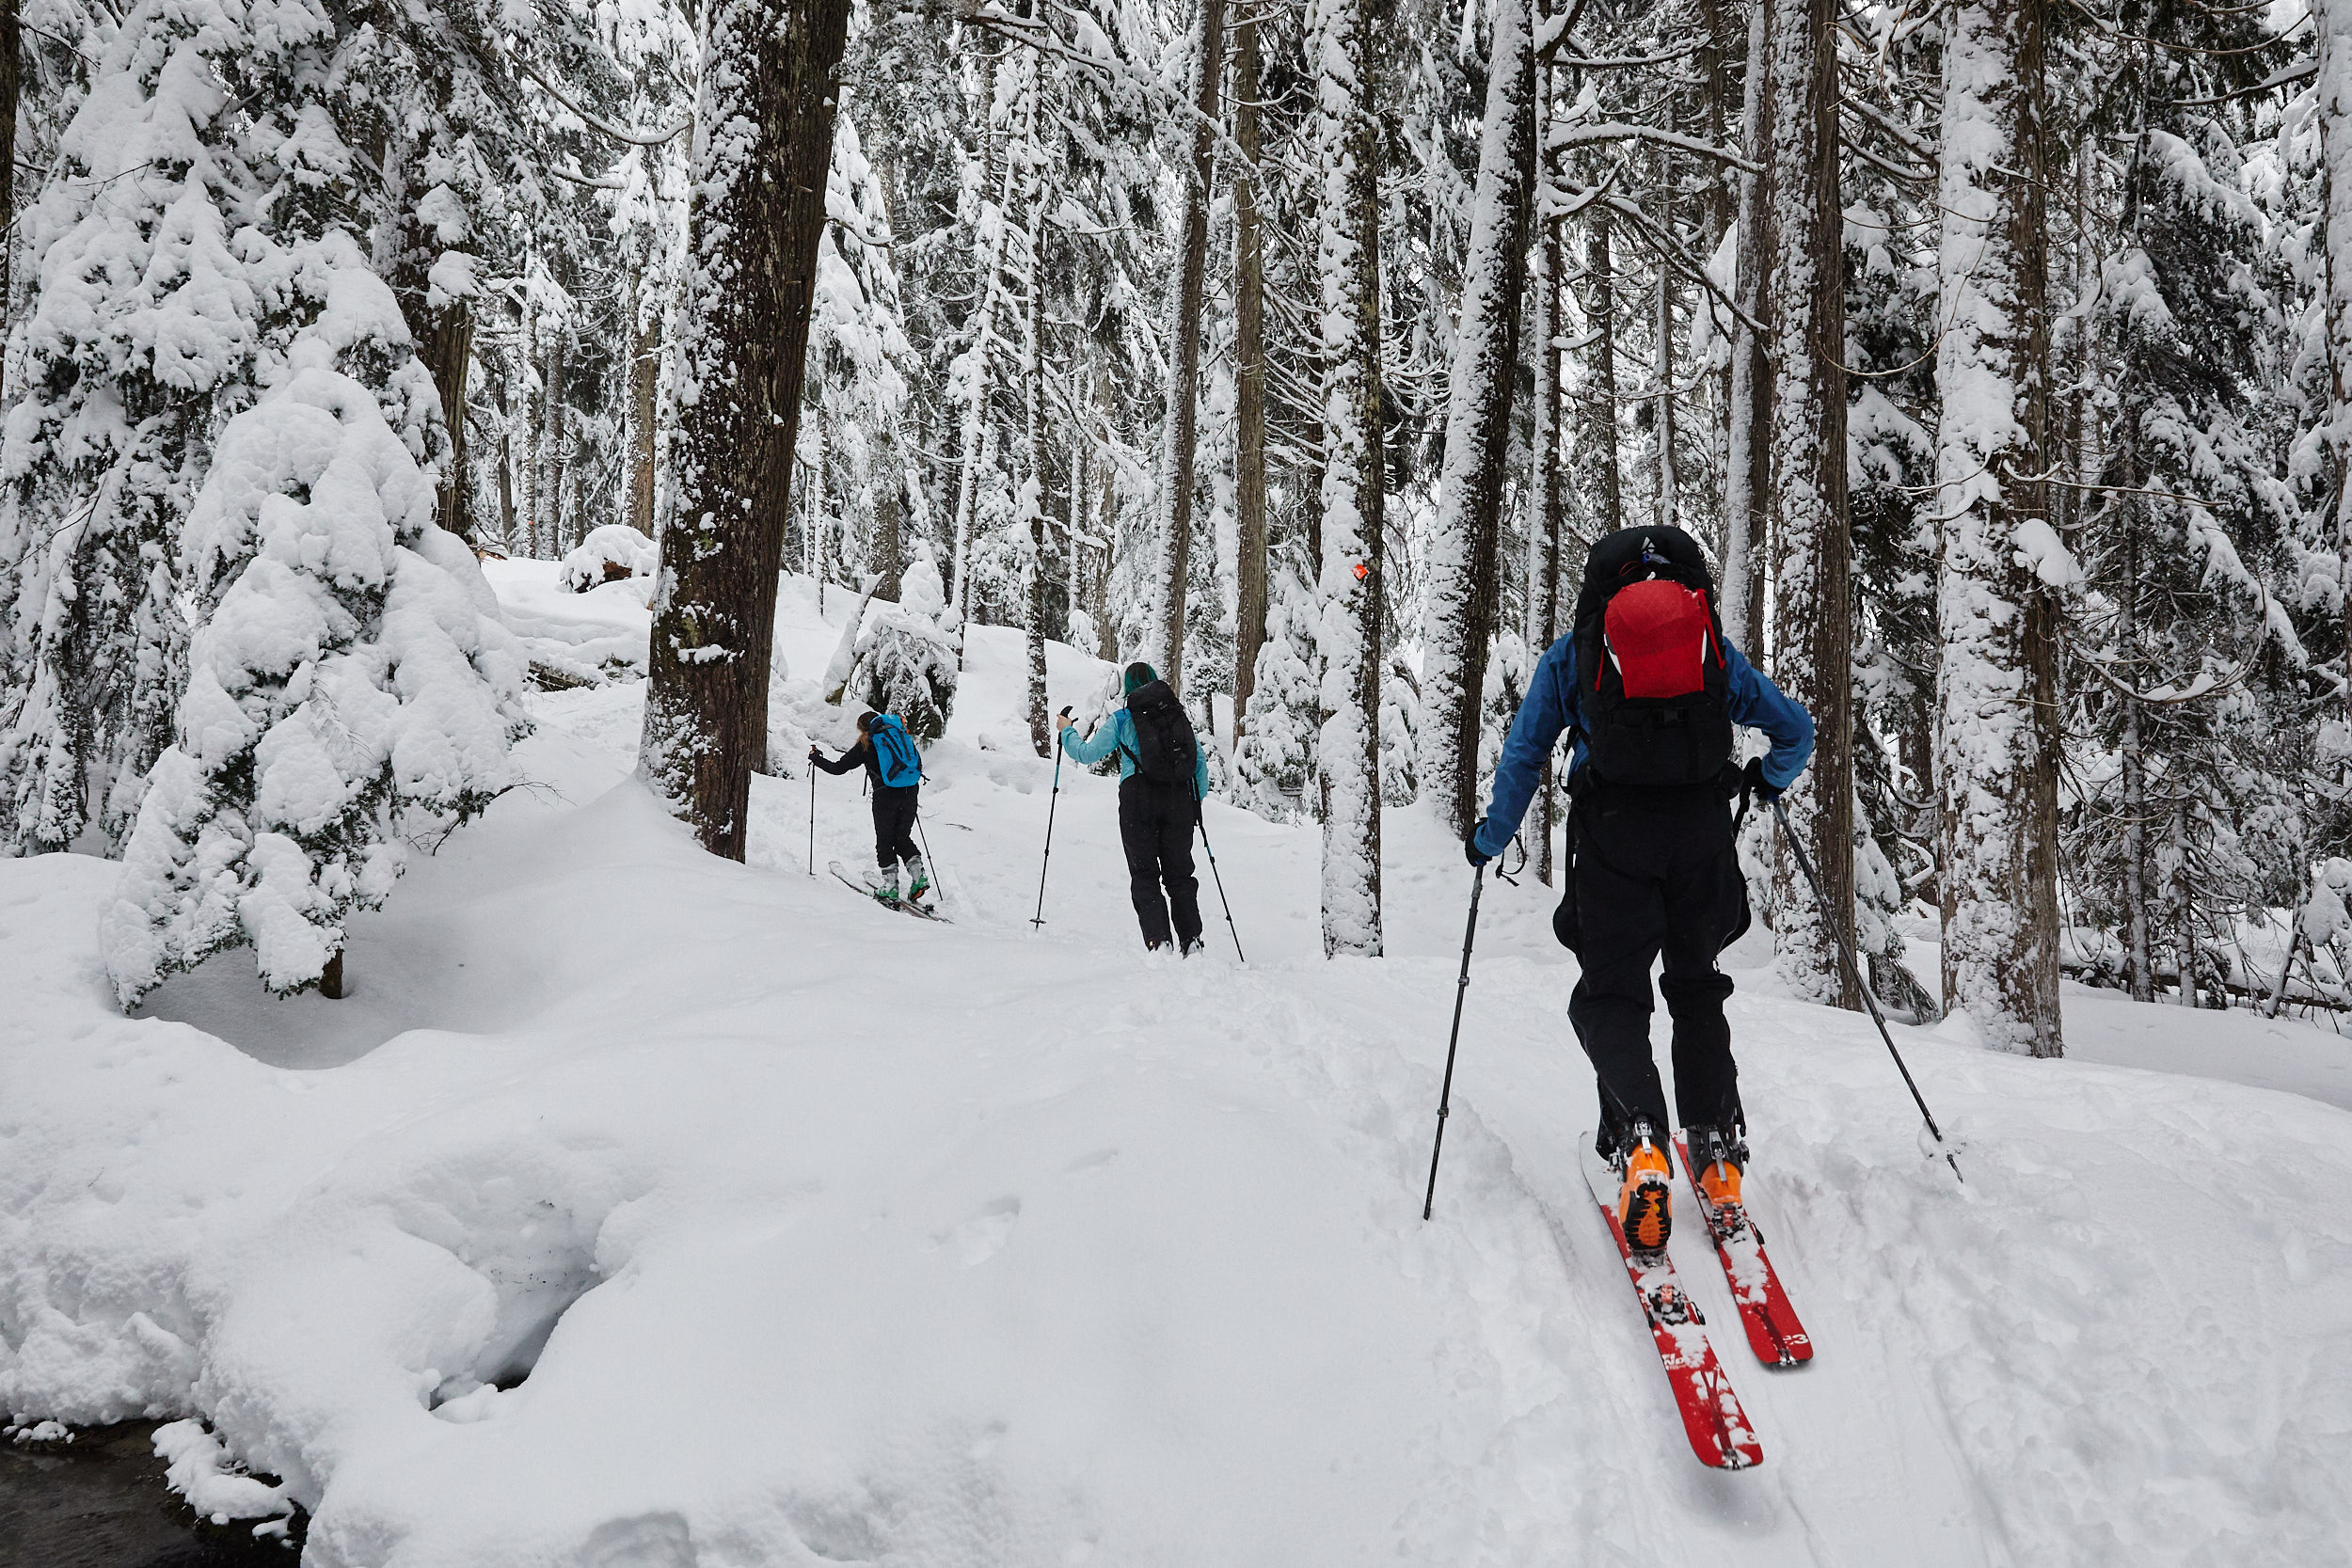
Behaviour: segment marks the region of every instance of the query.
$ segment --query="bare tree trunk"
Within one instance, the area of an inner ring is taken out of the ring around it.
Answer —
[[[540,383],[538,354],[538,312],[527,294],[520,307],[520,338],[516,372],[520,380],[521,451],[514,466],[520,492],[518,501],[524,528],[524,552],[530,559],[540,559],[539,513],[536,499],[539,486],[537,469],[543,416],[544,389]]]
[[[1321,191],[1318,248],[1323,327],[1323,476],[1320,499],[1323,711],[1318,755],[1323,833],[1322,928],[1325,953],[1377,957],[1383,952],[1379,768],[1384,471],[1380,424],[1381,375],[1378,238],[1380,141],[1374,117],[1366,0],[1337,0],[1321,9],[1322,27],[1311,41],[1310,63],[1316,76],[1316,140]]]
[[[631,449],[630,524],[650,538],[655,531],[656,451],[655,425],[658,415],[659,367],[661,350],[661,319],[658,309],[648,312],[641,327],[635,332],[631,366],[633,420]]]
[[[1199,365],[1205,275],[1208,209],[1220,97],[1225,0],[1201,0],[1193,99],[1197,114],[1169,341],[1170,377],[1162,499],[1162,559],[1155,591],[1160,616],[1160,673],[1171,688],[1181,691],[1197,439]]]
[[[996,55],[983,49],[980,60],[979,97],[982,111],[981,249],[976,286],[979,301],[973,342],[962,371],[969,380],[959,389],[963,406],[958,455],[958,485],[950,559],[950,602],[960,620],[969,617],[969,579],[978,487],[984,471],[993,466],[993,422],[989,417],[996,320],[1004,302],[1006,230],[1014,175],[1008,159],[999,168],[993,124],[997,72]]]
[[[543,419],[540,433],[538,499],[541,522],[551,556],[562,558],[567,548],[564,521],[564,475],[567,432],[565,376],[569,328],[559,322],[546,330],[542,388]]]
[[[741,861],[745,852],[750,773],[767,767],[767,711],[777,580],[805,365],[807,340],[849,0],[704,0],[692,185],[684,368],[701,392],[682,412],[675,518],[664,535],[640,764],[644,775],[712,853]],[[709,127],[734,128],[714,142]]]
[[[1236,223],[1235,294],[1236,422],[1235,505],[1238,549],[1235,670],[1233,694],[1234,741],[1238,745],[1254,685],[1255,665],[1265,636],[1267,612],[1267,550],[1265,503],[1265,361],[1263,314],[1263,264],[1257,166],[1260,150],[1258,0],[1240,0],[1234,41],[1234,138],[1246,166],[1236,170],[1233,190]]]
[[[1662,257],[1659,261],[1654,321],[1654,372],[1658,390],[1653,412],[1653,428],[1656,438],[1656,517],[1661,524],[1672,525],[1677,523],[1679,483],[1675,456],[1676,413],[1673,336],[1674,268]],[[1676,232],[1674,170],[1671,157],[1661,150],[1657,158],[1660,223],[1664,233]]]
[[[1586,394],[1583,419],[1594,444],[1586,461],[1598,480],[1595,499],[1595,528],[1601,535],[1623,528],[1622,482],[1618,450],[1617,400],[1611,212],[1605,203],[1596,203],[1587,210],[1586,268],[1591,302],[1586,315],[1593,333],[1591,386]]]
[[[1942,649],[1937,695],[1939,835],[1944,871],[1944,987],[1948,1006],[1966,1012],[1986,1045],[2043,1057],[2062,1053],[2056,901],[2055,610],[2032,568],[2019,564],[2015,543],[2021,524],[2046,516],[2048,326],[2043,234],[2042,0],[1960,0],[1949,14],[1944,55],[1944,153],[1939,176],[1941,312],[1948,325],[1938,346],[1940,562],[1938,597]]]
[[[1765,172],[1740,174],[1736,298],[1741,318],[1734,323],[1726,420],[1724,567],[1721,607],[1726,639],[1744,650],[1760,642],[1763,633],[1767,518],[1771,514],[1768,433],[1772,422],[1772,374],[1763,357],[1771,300],[1766,279],[1772,255],[1771,163],[1773,101],[1768,87],[1772,65],[1766,0],[1754,0],[1750,7],[1742,116],[1744,150]]]
[[[1025,341],[1025,414],[1028,475],[1023,497],[1028,533],[1025,591],[1028,722],[1036,755],[1050,754],[1054,739],[1048,708],[1045,622],[1047,534],[1044,513],[1047,471],[1042,342],[1044,326],[1043,184],[1039,134],[1040,74],[1031,71],[1024,111],[1024,191],[1028,293]]]
[[[1534,55],[1525,0],[1492,0],[1492,46],[1459,327],[1452,367],[1445,449],[1426,571],[1419,772],[1421,796],[1454,834],[1465,834],[1475,822],[1485,673],[1500,609],[1499,545],[1526,276],[1527,227],[1534,174]]]
[[[1563,482],[1567,457],[1562,443],[1560,342],[1565,332],[1563,219],[1549,214],[1541,216],[1534,309],[1537,335],[1534,385],[1534,500],[1531,518],[1527,642],[1531,659],[1540,659],[1559,635],[1559,557],[1565,499]],[[1537,799],[1536,876],[1548,886],[1553,881],[1554,786],[1552,760],[1547,755]],[[1535,142],[1541,150],[1548,125],[1551,67],[1537,67]]]
[[[12,297],[12,257],[16,246],[15,204],[16,126],[21,96],[20,75],[21,30],[18,0],[0,0],[0,337],[5,335],[6,319]]]
[[[1779,867],[1774,940],[1776,966],[1797,995],[1858,1009],[1862,1000],[1839,956],[1839,937],[1825,922],[1851,923],[1854,891],[1851,554],[1846,514],[1846,388],[1838,355],[1843,341],[1842,205],[1839,199],[1835,0],[1771,0],[1772,55],[1772,168],[1775,249],[1772,475],[1776,523],[1774,676],[1816,719],[1815,757],[1786,796],[1787,820],[1812,858],[1828,908],[1815,899],[1790,856]]]
[[[2312,8],[2316,33],[2317,77],[2315,84],[2321,148],[2325,274],[2325,321],[2329,377],[2328,440],[2341,582],[2352,587],[2352,5],[2325,0]],[[2352,592],[2343,594],[2341,609],[2342,633],[2345,645],[2344,717],[2352,720]]]
[[[471,357],[474,320],[470,299],[459,298],[429,312],[429,328],[417,337],[418,356],[432,376],[439,395],[450,442],[447,467],[440,485],[437,520],[443,529],[471,543],[475,534],[469,466],[469,440],[466,383]]]

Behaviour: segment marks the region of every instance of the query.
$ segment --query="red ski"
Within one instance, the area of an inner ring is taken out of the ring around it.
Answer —
[[[1580,1145],[1588,1183],[1619,1250],[1649,1325],[1690,1442],[1700,1462],[1717,1468],[1740,1469],[1761,1464],[1762,1449],[1707,1338],[1701,1310],[1680,1287],[1671,1260],[1664,1252],[1637,1253],[1629,1244],[1615,1212],[1618,1179],[1614,1170],[1596,1154],[1589,1134]]]
[[[1793,1310],[1765,1250],[1761,1233],[1740,1207],[1716,1210],[1700,1188],[1686,1140],[1677,1137],[1676,1148],[1713,1241],[1753,1351],[1767,1367],[1790,1368],[1808,1362],[1814,1354],[1810,1339]]]

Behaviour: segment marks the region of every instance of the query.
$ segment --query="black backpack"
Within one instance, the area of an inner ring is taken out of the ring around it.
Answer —
[[[1199,750],[1195,731],[1179,699],[1164,680],[1153,680],[1136,689],[1127,698],[1127,709],[1137,739],[1133,756],[1136,773],[1152,784],[1181,786],[1189,792],[1196,782]]]
[[[1573,630],[1580,712],[1592,780],[1625,789],[1681,789],[1721,782],[1734,756],[1734,729],[1728,707],[1728,664],[1711,578],[1697,542],[1677,527],[1619,530],[1595,544],[1588,557]]]

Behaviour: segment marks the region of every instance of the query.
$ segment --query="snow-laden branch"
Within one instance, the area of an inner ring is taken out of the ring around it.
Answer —
[[[692,123],[691,115],[667,131],[657,135],[635,132],[612,125],[581,107],[550,82],[523,55],[510,48],[505,52],[512,63],[592,131],[612,140],[627,145],[644,147],[660,147],[667,144],[687,132]]]
[[[1605,121],[1589,124],[1565,124],[1551,131],[1547,138],[1547,150],[1554,151],[1592,143],[1614,141],[1644,141],[1669,147],[1715,160],[1751,175],[1763,173],[1761,166],[1730,149],[1696,136],[1629,121]]]

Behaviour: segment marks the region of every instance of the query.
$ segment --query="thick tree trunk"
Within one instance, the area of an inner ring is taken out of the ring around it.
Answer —
[[[447,466],[439,491],[437,520],[443,529],[471,543],[475,534],[469,466],[469,431],[467,384],[474,333],[474,318],[470,300],[460,298],[429,312],[429,325],[417,338],[418,356],[430,373],[438,391],[450,442]]]
[[[1446,442],[1426,572],[1418,769],[1421,797],[1456,836],[1475,822],[1484,675],[1500,610],[1499,545],[1526,276],[1527,230],[1534,171],[1534,55],[1525,0],[1493,0],[1491,56],[1459,326],[1451,372]]]
[[[1591,384],[1585,395],[1583,420],[1592,446],[1585,462],[1597,482],[1593,498],[1594,527],[1601,535],[1623,528],[1622,482],[1618,447],[1616,368],[1611,211],[1603,202],[1587,209],[1586,273],[1591,295],[1587,315],[1594,340],[1591,350]]]
[[[1378,242],[1380,139],[1374,117],[1366,0],[1331,0],[1310,51],[1316,80],[1318,171],[1321,181],[1318,257],[1323,324],[1322,482],[1320,494],[1322,713],[1318,751],[1323,841],[1321,907],[1325,954],[1381,955],[1382,951],[1379,751],[1384,470],[1380,436],[1381,373]]]
[[[1796,995],[1857,1009],[1862,1001],[1839,957],[1838,937],[1824,918],[1851,926],[1853,897],[1851,602],[1846,501],[1846,389],[1839,358],[1844,325],[1834,0],[1772,0],[1774,300],[1772,473],[1776,534],[1773,677],[1815,719],[1818,738],[1812,762],[1785,798],[1788,822],[1811,856],[1828,905],[1827,916],[1790,855],[1780,857],[1774,931],[1776,965]]]
[[[1235,497],[1237,543],[1236,658],[1233,692],[1234,741],[1238,745],[1254,685],[1255,665],[1264,640],[1268,607],[1265,471],[1265,358],[1263,315],[1263,264],[1257,166],[1261,149],[1257,0],[1242,0],[1235,31],[1234,94],[1234,139],[1246,165],[1236,171],[1233,187],[1236,225],[1235,290],[1236,428]]]
[[[1159,615],[1159,672],[1171,687],[1181,691],[1196,459],[1200,352],[1207,241],[1207,222],[1222,73],[1224,0],[1201,0],[1193,99],[1198,117],[1193,129],[1191,171],[1186,189],[1184,229],[1169,330],[1170,376],[1162,479],[1161,559],[1155,595]]]
[[[1764,358],[1765,334],[1747,325],[1753,321],[1769,331],[1771,295],[1766,284],[1772,253],[1771,170],[1772,115],[1771,37],[1764,0],[1755,0],[1750,8],[1742,117],[1744,151],[1766,172],[1740,174],[1735,298],[1742,317],[1733,326],[1726,429],[1724,578],[1721,607],[1726,639],[1745,651],[1763,637],[1767,520],[1771,513],[1769,467],[1772,376]]]
[[[2045,519],[2047,337],[2042,94],[2043,15],[2041,0],[1966,0],[1951,10],[1944,60],[1944,155],[1939,174],[1941,318],[1947,324],[1937,352],[1941,659],[1937,698],[1937,776],[1944,912],[1943,979],[1947,1007],[1967,1012],[1980,1039],[1992,1047],[2049,1057],[2061,1053],[2056,888],[2056,769],[2053,609],[2033,570],[2017,560],[2020,531]]]
[[[805,365],[810,311],[849,8],[848,0],[705,0],[689,234],[690,265],[682,362],[700,395],[682,410],[675,517],[663,536],[641,756],[642,772],[712,854],[744,858],[750,774],[767,766],[767,709],[778,571]]]

